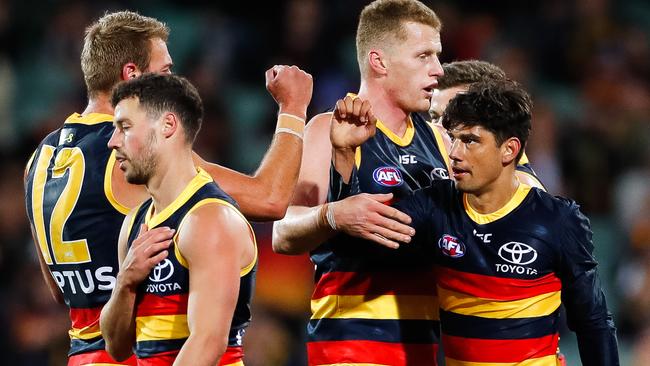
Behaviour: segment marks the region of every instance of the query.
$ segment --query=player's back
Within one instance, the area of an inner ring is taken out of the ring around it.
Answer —
[[[84,116],[73,114],[65,122],[63,127],[53,132],[42,141],[27,166],[25,200],[29,219],[34,229],[34,234],[43,256],[70,309],[72,327],[70,331],[71,343],[70,355],[103,349],[104,345],[99,328],[99,315],[102,307],[109,299],[118,269],[117,244],[120,228],[128,209],[115,201],[111,188],[111,177],[115,159],[107,144],[113,131],[112,116],[105,114],[91,114]]]

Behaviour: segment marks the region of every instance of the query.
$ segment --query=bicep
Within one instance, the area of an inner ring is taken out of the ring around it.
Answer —
[[[292,205],[314,206],[325,202],[327,197],[329,182],[329,178],[331,155],[331,145],[329,137],[329,131],[331,112],[315,116],[305,129],[303,148],[303,154],[298,181],[294,194]]]

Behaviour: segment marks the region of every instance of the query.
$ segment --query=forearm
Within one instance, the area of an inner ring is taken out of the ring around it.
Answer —
[[[327,208],[324,204],[313,207],[297,206],[290,206],[284,219],[274,223],[273,230],[273,248],[276,253],[294,255],[306,253],[316,248],[326,240],[333,236],[335,232],[327,222],[326,215]]]
[[[100,318],[100,328],[106,343],[106,350],[112,357],[119,361],[126,359],[132,354],[132,348],[135,342],[135,304],[136,294],[135,290],[122,285],[118,275],[118,280],[109,301],[102,310]]]
[[[355,149],[347,148],[332,148],[332,163],[335,169],[341,177],[342,181],[347,184],[350,180],[351,175],[354,167],[355,161]]]
[[[613,325],[604,329],[581,332],[577,332],[577,338],[581,361],[583,365],[606,366],[615,366],[619,365],[619,360],[617,342],[615,331]]]
[[[223,337],[206,335],[199,335],[191,334],[182,347],[174,362],[174,366],[188,365],[199,366],[216,366],[225,352],[227,343],[227,337]]]

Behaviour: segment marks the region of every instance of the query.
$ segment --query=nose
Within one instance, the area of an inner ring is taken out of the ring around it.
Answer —
[[[457,139],[452,141],[451,146],[449,152],[449,157],[451,160],[458,161],[462,161],[460,153],[461,146],[460,141]]]
[[[108,148],[111,149],[115,149],[119,147],[121,142],[120,134],[119,129],[115,128],[107,144]]]
[[[444,71],[441,64],[439,59],[437,55],[432,58],[432,64],[430,68],[429,75],[435,77],[440,77],[444,75]]]

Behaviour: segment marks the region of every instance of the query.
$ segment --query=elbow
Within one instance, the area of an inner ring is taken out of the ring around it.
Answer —
[[[273,221],[280,220],[285,217],[289,204],[288,198],[287,200],[269,199],[265,211],[265,219],[268,221]]]
[[[131,347],[120,347],[110,340],[110,338],[104,335],[105,343],[105,348],[108,354],[115,360],[119,362],[125,361],[127,359],[132,355]]]
[[[288,207],[288,200],[280,200],[269,197],[264,197],[266,198],[253,199],[249,204],[242,200],[239,202],[242,213],[246,216],[246,218],[252,221],[261,221],[263,222],[281,220],[286,214]]]

